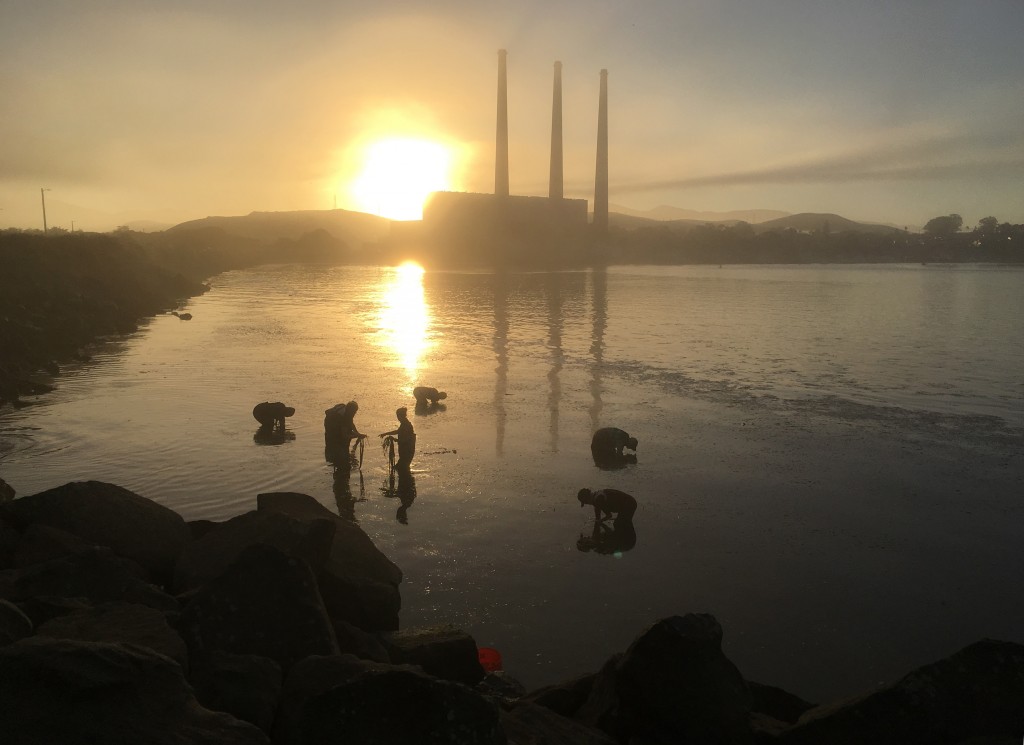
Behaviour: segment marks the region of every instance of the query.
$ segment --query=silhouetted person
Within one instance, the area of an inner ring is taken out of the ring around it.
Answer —
[[[627,448],[635,451],[639,442],[622,429],[608,427],[599,429],[593,435],[591,449],[595,462],[602,461],[612,461],[623,458],[623,449]]]
[[[295,409],[280,402],[263,402],[256,405],[252,412],[255,419],[260,423],[261,427],[272,428],[278,427],[283,430],[285,426],[285,418],[294,415]]]
[[[418,415],[427,415],[432,414],[438,411],[444,411],[446,408],[444,404],[439,402],[447,397],[446,393],[435,388],[421,387],[416,387],[413,392],[416,402],[414,411]]]
[[[633,548],[636,543],[636,533],[631,520],[623,518],[617,518],[613,523],[613,527],[609,528],[604,522],[595,522],[591,537],[581,535],[577,542],[577,549],[583,552],[594,551],[601,554],[612,554],[625,552]]]
[[[350,401],[346,404],[338,404],[325,411],[324,425],[325,435],[325,450],[328,461],[340,467],[343,463],[351,463],[350,446],[354,455],[355,444],[367,436],[359,432],[354,423],[354,417],[358,410],[358,404],[354,401]]]
[[[630,494],[614,489],[605,489],[594,491],[584,488],[577,493],[582,508],[585,505],[592,505],[595,513],[595,522],[599,522],[615,516],[616,521],[622,520],[631,521],[637,506],[636,500]]]
[[[408,417],[406,406],[396,409],[396,415],[399,421],[399,427],[394,430],[379,434],[381,438],[392,436],[397,436],[399,457],[395,465],[395,469],[409,468],[415,453],[416,435],[412,424]]]
[[[447,392],[439,391],[435,388],[421,386],[414,388],[413,393],[415,400],[416,398],[417,405],[421,404],[436,404],[441,400],[447,398]]]

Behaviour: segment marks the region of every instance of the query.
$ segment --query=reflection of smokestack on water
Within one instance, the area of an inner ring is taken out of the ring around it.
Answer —
[[[499,59],[498,78],[497,111],[496,153],[495,166],[495,194],[499,196],[509,196],[508,133],[507,96],[506,61],[507,52],[503,49],[498,52]]]
[[[562,135],[562,92],[561,77],[562,63],[557,60],[554,64],[551,145],[551,153],[549,195],[549,199],[563,199],[563,158]]]
[[[602,69],[600,73],[600,91],[598,121],[597,154],[593,225],[599,232],[606,232],[608,227],[608,153],[607,70]]]

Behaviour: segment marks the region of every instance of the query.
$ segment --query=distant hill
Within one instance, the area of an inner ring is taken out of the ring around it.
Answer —
[[[846,232],[879,233],[879,234],[903,232],[893,226],[871,223],[857,222],[832,213],[799,213],[759,223],[753,226],[756,233],[760,233],[775,230],[793,229],[802,232],[829,232],[833,233]]]
[[[785,217],[791,214],[783,211],[758,209],[748,210],[736,210],[723,212],[711,211],[701,211],[686,209],[664,205],[660,205],[650,210],[637,210],[619,205],[609,205],[609,211],[622,215],[658,221],[683,221],[701,224],[708,223],[733,223],[742,221],[754,224]]]
[[[375,242],[388,235],[392,221],[375,215],[345,210],[307,210],[283,212],[255,212],[242,216],[213,216],[181,223],[168,230],[172,233],[213,228],[218,228],[230,235],[248,238],[268,243],[283,239],[295,240],[315,231],[322,231],[354,248],[368,242]]]

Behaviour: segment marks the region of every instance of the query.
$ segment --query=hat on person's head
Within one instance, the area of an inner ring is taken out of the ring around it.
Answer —
[[[627,441],[627,445],[630,449],[637,450],[638,440],[634,437],[630,437]]]
[[[285,406],[284,411],[284,415],[287,417],[293,416],[295,412],[295,408],[291,407]]]

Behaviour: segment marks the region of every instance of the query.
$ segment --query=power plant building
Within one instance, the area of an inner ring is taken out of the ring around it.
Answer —
[[[561,62],[555,62],[552,101],[551,156],[549,191],[548,197],[511,195],[509,188],[506,50],[499,50],[495,155],[495,192],[491,194],[455,192],[435,192],[424,206],[422,222],[415,231],[420,240],[428,244],[437,258],[445,258],[444,254],[463,260],[475,258],[548,263],[556,263],[559,257],[574,263],[585,258],[585,247],[593,229],[588,222],[588,204],[586,199],[565,199],[563,195],[563,175]],[[602,69],[598,129],[597,179],[595,186],[595,228],[602,232],[607,228],[607,72]],[[401,234],[412,237],[409,229],[399,229]]]

